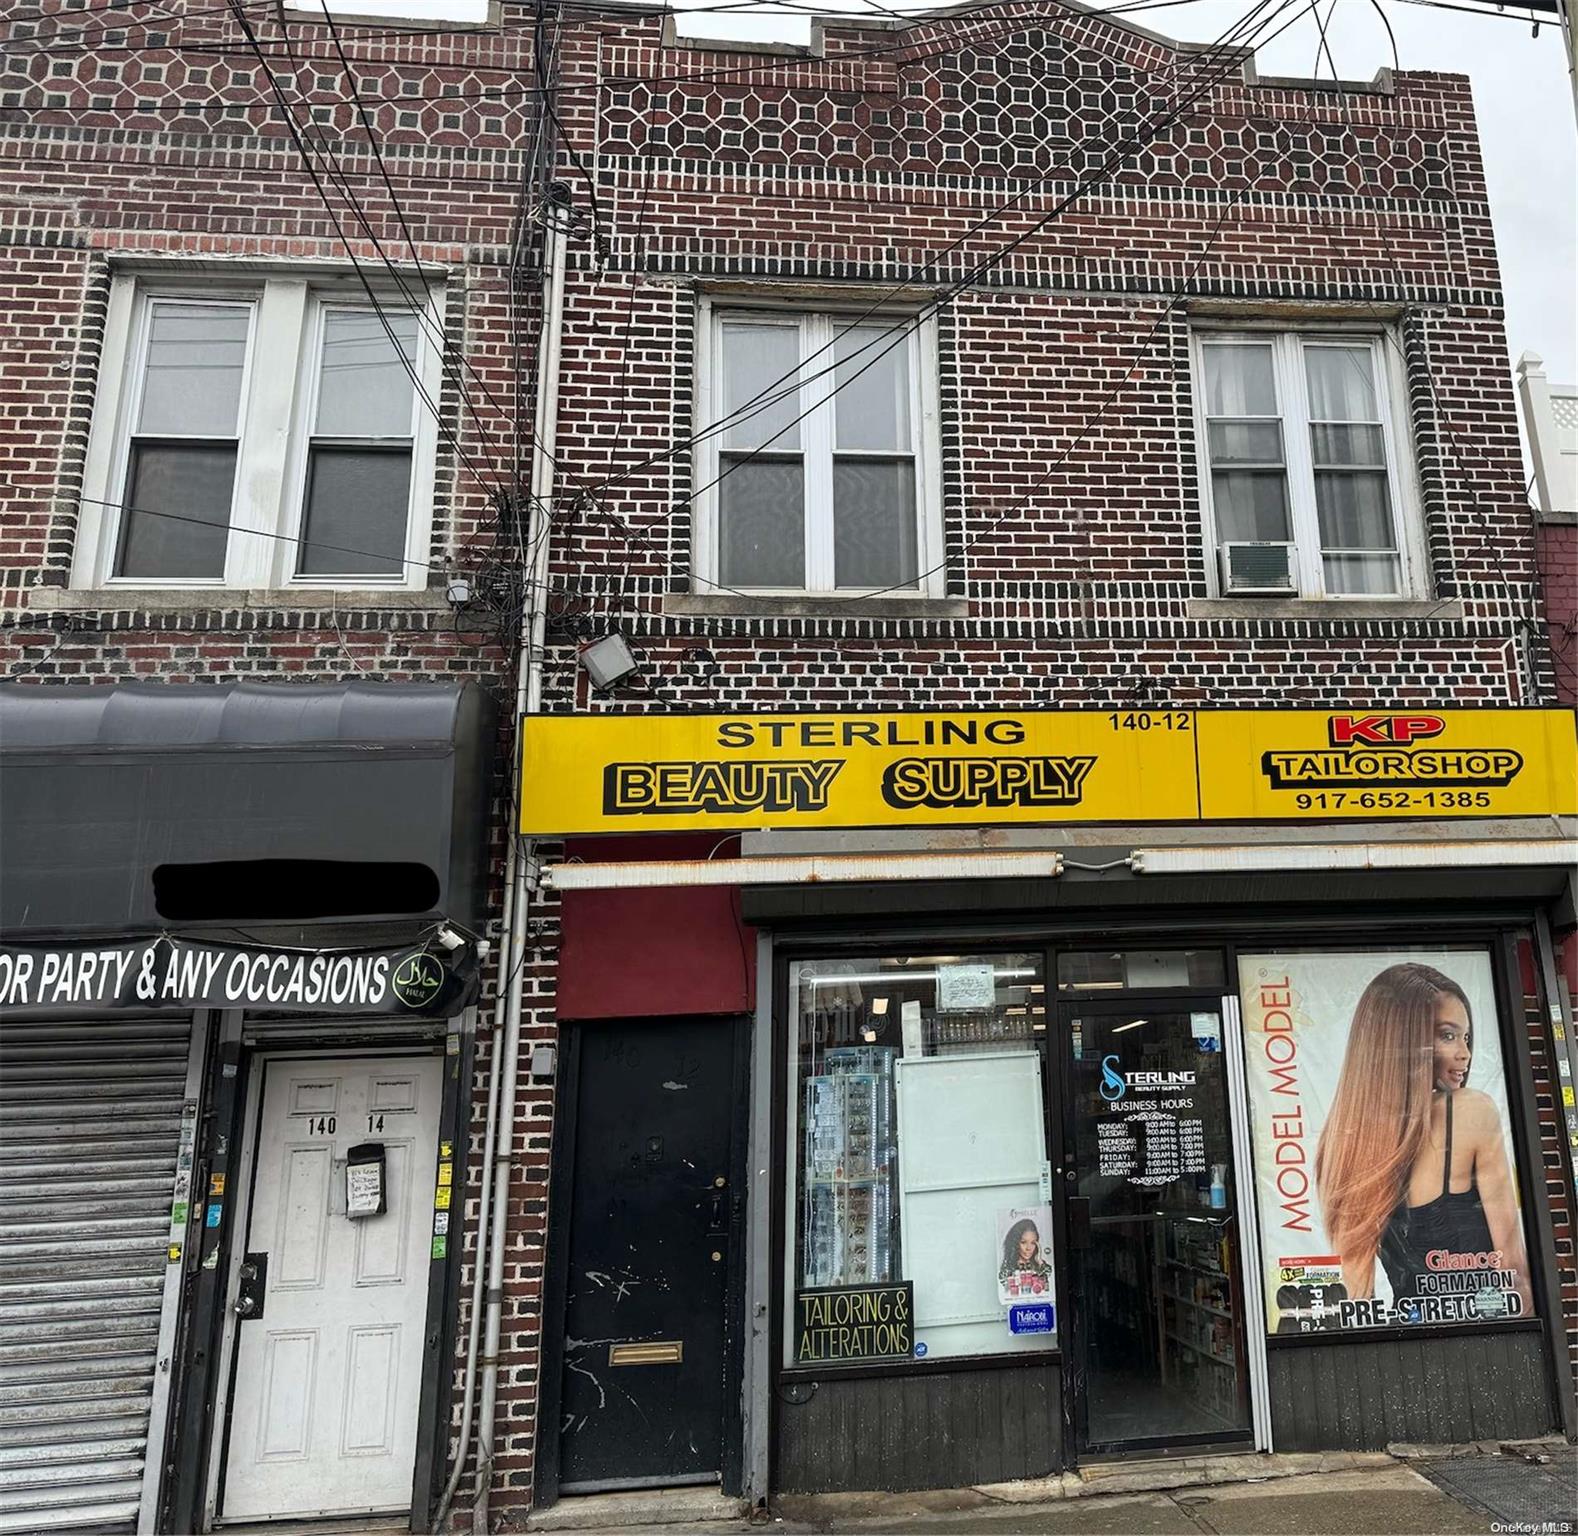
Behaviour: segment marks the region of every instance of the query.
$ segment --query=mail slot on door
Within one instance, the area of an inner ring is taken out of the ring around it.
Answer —
[[[353,1219],[383,1214],[387,1208],[387,1182],[384,1144],[368,1142],[348,1148],[345,1167],[346,1187],[345,1215]]]
[[[609,1366],[624,1366],[678,1364],[683,1362],[683,1340],[649,1341],[612,1344],[609,1350]]]

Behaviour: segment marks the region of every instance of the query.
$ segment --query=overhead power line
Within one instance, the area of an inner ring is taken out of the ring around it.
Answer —
[[[680,442],[638,461],[613,479],[584,488],[589,495],[608,490],[634,474],[760,414],[807,383],[813,383],[874,348],[881,348],[831,393],[853,382],[928,319],[969,289],[1093,189],[1105,183],[1127,158],[1139,152],[1204,98],[1227,75],[1225,69],[1210,75],[1184,100],[1154,115],[1106,155],[1101,165],[1018,234],[978,262],[937,296],[847,357],[806,376],[805,365],[835,347],[842,336],[889,308],[901,294],[920,285],[944,260],[1001,219],[1050,181],[1060,166],[1053,167],[986,214],[930,258],[911,276],[850,320],[830,341],[736,408]],[[1260,0],[1208,47],[1212,50],[1225,48],[1227,66],[1244,51],[1236,37],[1249,26],[1265,29],[1275,22],[1298,0],[1275,0],[1276,7],[1267,18],[1259,16],[1274,0]],[[1273,38],[1306,13],[1318,0],[1311,0],[1304,10],[1268,35]],[[750,461],[765,449],[760,447],[739,457],[731,469]],[[692,492],[685,500],[693,500],[716,484],[717,480]],[[804,419],[816,406],[804,409],[788,426]]]
[[[1067,209],[1084,192],[1107,178],[1115,167],[1204,98],[1225,77],[1235,59],[1241,58],[1249,45],[1269,40],[1310,12],[1318,0],[1311,0],[1306,7],[1267,35],[1267,31],[1297,0],[1278,0],[1269,17],[1260,15],[1274,0],[1259,0],[1204,51],[1208,53],[1223,48],[1222,67],[1215,75],[1208,74],[1192,95],[1150,119],[1127,143],[1134,146],[1113,151],[1091,179],[1082,182],[1046,214],[983,261],[919,314],[907,317],[866,346],[876,346],[889,336],[893,339],[859,369],[833,388],[825,400],[847,386],[905,338],[930,313],[934,313],[979,281],[980,277]],[[627,543],[637,543],[667,558],[667,553],[645,536],[644,527],[633,529],[600,499],[598,493],[644,468],[687,450],[699,439],[732,423],[760,413],[790,391],[779,389],[791,379],[801,382],[814,382],[838,365],[831,365],[806,379],[801,371],[808,359],[803,359],[795,368],[769,384],[722,422],[712,424],[701,432],[642,460],[606,484],[574,486],[578,494],[592,504]],[[1003,216],[1029,192],[1052,178],[1050,171],[1038,181],[983,218],[920,269],[925,272],[975,234]],[[679,505],[691,502],[718,484],[732,469],[756,457],[765,447],[760,447],[742,456],[711,482],[691,491]],[[840,336],[877,312],[890,300],[884,300],[852,320]],[[715,580],[703,578],[712,590],[746,596]],[[1238,40],[1247,28],[1255,32],[1248,46]],[[985,534],[978,534],[965,541],[966,550]],[[819,406],[812,406],[795,418],[796,423]],[[894,291],[913,285],[919,278],[913,278]],[[1197,65],[1204,61],[1198,54],[1190,61]],[[842,602],[859,600],[853,597],[831,601]]]
[[[448,432],[451,451],[490,496],[496,494],[498,487],[489,483],[463,448],[453,427],[446,423],[438,406],[432,399],[412,362],[407,358],[390,324],[379,296],[359,260],[329,197],[279,81],[266,59],[259,52],[258,59],[277,101],[284,124],[364,291],[396,355],[401,361],[417,396],[431,415],[440,433]],[[240,0],[230,0],[244,33],[250,38],[256,37]],[[389,270],[394,271],[364,214],[360,220]],[[361,211],[351,198],[352,205],[360,216]]]

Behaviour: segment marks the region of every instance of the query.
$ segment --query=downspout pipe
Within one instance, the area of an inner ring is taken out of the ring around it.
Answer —
[[[493,1206],[488,1238],[484,1328],[480,1360],[480,1397],[477,1422],[478,1490],[472,1513],[473,1536],[487,1536],[490,1525],[490,1494],[496,1442],[496,1414],[505,1263],[509,1236],[509,1195],[520,1059],[523,986],[528,940],[530,845],[522,845],[514,826],[506,828],[511,857],[509,868],[510,964],[500,977],[505,1006],[503,1039],[495,1038],[498,1114],[491,1185]],[[565,183],[552,184],[546,200],[542,333],[533,437],[528,582],[522,614],[517,682],[517,732],[511,782],[519,781],[520,721],[541,711],[554,473],[570,193]]]
[[[478,1203],[477,1256],[473,1266],[460,1433],[452,1467],[430,1526],[431,1536],[440,1536],[467,1463],[475,1414],[477,1365],[482,1315],[482,1285],[485,1267],[482,1260],[490,1218],[495,1146],[498,1124],[500,1076],[497,1044],[504,1038],[507,991],[501,980],[513,969],[513,916],[517,861],[516,840],[510,837],[507,848],[501,938],[498,954],[500,984],[496,998],[491,1036],[493,1047]]]

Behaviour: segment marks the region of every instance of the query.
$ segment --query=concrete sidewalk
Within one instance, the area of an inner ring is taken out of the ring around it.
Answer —
[[[750,1531],[799,1536],[906,1532],[921,1536],[984,1533],[988,1536],[1437,1536],[1519,1530],[1530,1536],[1578,1536],[1578,1453],[1559,1441],[1531,1447],[1398,1447],[1391,1453],[1207,1457],[1107,1463],[1040,1480],[933,1492],[781,1496],[766,1520],[746,1521],[741,1505],[710,1490],[603,1495],[567,1500],[530,1518],[529,1529],[618,1532],[620,1536],[673,1536],[681,1530],[703,1536],[747,1536]]]
[[[1493,1526],[1485,1516],[1467,1508],[1413,1469],[1395,1463],[1360,1471],[1314,1473],[1287,1478],[1140,1493],[1100,1493],[1048,1502],[997,1501],[989,1496],[965,1509],[921,1511],[912,1507],[903,1513],[822,1519],[786,1518],[770,1527],[781,1532],[915,1532],[930,1536],[947,1536],[951,1533],[994,1533],[998,1536],[1282,1536],[1453,1536],[1457,1533],[1489,1533]]]

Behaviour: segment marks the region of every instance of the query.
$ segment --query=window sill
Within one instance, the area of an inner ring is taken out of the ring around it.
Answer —
[[[985,1355],[972,1355],[880,1358],[866,1361],[834,1362],[823,1365],[807,1363],[780,1366],[779,1376],[784,1383],[951,1373],[965,1373],[992,1370],[1063,1365],[1062,1345],[1054,1340],[1042,1348],[1006,1351]]]
[[[446,610],[451,606],[442,591],[430,590],[359,588],[332,589],[328,588],[240,589],[219,586],[208,588],[141,588],[111,586],[81,589],[48,587],[27,589],[29,611],[43,612],[136,611],[170,613],[224,610],[336,610],[344,612],[396,609]]]
[[[909,596],[836,597],[826,596],[757,596],[722,594],[675,594],[664,597],[661,611],[670,616],[716,616],[757,618],[780,617],[809,618],[943,619],[968,617],[969,605],[965,600]]]
[[[1186,617],[1202,619],[1268,620],[1314,620],[1323,621],[1429,618],[1453,620],[1463,618],[1464,608],[1461,599],[1361,598],[1306,598],[1215,597],[1189,599],[1186,604]]]

